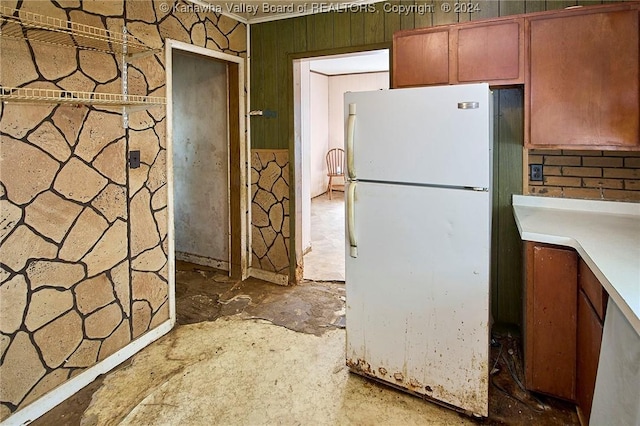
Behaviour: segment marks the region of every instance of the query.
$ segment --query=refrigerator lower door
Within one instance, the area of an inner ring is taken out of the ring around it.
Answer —
[[[478,416],[488,416],[489,342],[490,197],[488,192],[358,182],[347,190],[349,207],[346,252],[346,280],[347,364],[353,372],[363,374]]]

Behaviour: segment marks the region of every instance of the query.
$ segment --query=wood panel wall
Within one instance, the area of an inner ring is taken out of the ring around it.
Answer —
[[[451,5],[457,1],[419,0],[414,2],[404,1],[389,1],[375,4],[375,12],[331,12],[251,25],[250,69],[251,75],[250,109],[268,109],[277,111],[277,118],[251,118],[251,148],[256,149],[290,149],[291,183],[295,175],[293,156],[294,140],[292,59],[391,47],[392,36],[395,31],[483,19],[494,17],[564,8],[568,6],[598,4],[602,1],[478,0],[480,11],[476,13],[457,14],[452,12],[444,13],[441,7],[444,2]],[[493,269],[492,310],[495,321],[501,323],[520,324],[522,315],[522,275],[521,244],[512,214],[511,194],[522,194],[522,181],[523,107],[523,93],[521,88],[494,91],[495,125]],[[433,4],[433,13],[403,15],[385,12],[385,2],[392,5]],[[294,206],[291,202],[291,245],[295,245]],[[290,189],[292,202],[294,198],[293,183]]]

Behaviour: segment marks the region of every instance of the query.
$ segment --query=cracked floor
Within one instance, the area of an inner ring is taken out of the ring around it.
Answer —
[[[245,425],[279,424],[284,425],[421,425],[500,424],[527,425],[532,424],[565,425],[578,424],[574,410],[568,405],[520,391],[508,370],[518,366],[517,342],[506,337],[500,340],[502,347],[494,348],[492,360],[498,371],[492,376],[490,418],[482,421],[469,418],[439,406],[349,373],[344,364],[345,331],[340,326],[344,318],[344,283],[308,281],[293,287],[282,287],[252,279],[241,282],[234,281],[214,269],[178,262],[176,277],[177,326],[168,334],[140,352],[119,368],[101,377],[32,424],[37,426],[46,425]]]

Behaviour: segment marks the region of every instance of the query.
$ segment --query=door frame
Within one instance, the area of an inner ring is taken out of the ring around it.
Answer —
[[[168,224],[168,270],[170,317],[173,325],[176,319],[175,294],[175,244],[174,205],[173,138],[173,71],[172,54],[174,50],[192,53],[226,63],[228,71],[228,94],[229,156],[229,185],[230,257],[229,275],[235,279],[245,279],[248,275],[248,253],[250,252],[248,231],[250,196],[248,180],[249,172],[249,147],[246,136],[246,115],[244,58],[170,39],[165,39],[166,95],[167,104],[166,108],[167,192]]]

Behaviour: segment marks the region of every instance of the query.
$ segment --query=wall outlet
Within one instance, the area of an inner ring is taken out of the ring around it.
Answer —
[[[530,180],[533,181],[543,181],[543,165],[541,164],[530,164]]]

